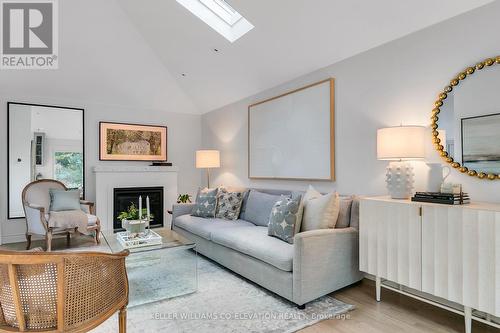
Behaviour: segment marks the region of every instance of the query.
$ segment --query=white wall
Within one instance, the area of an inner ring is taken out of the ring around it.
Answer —
[[[2,242],[24,240],[25,224],[23,219],[7,220],[7,150],[6,133],[7,101],[85,108],[85,119],[86,197],[92,201],[95,197],[94,177],[92,167],[98,165],[134,164],[147,165],[139,162],[98,162],[98,121],[113,121],[164,125],[168,126],[168,159],[179,167],[179,192],[195,193],[200,181],[200,171],[194,168],[194,151],[199,148],[201,137],[201,119],[190,100],[176,84],[172,76],[132,25],[115,0],[59,0],[60,34],[60,61],[58,70],[9,70],[0,72],[0,132],[4,136],[0,143],[0,216]]]
[[[221,149],[222,169],[214,170],[213,183],[240,186],[288,188],[304,188],[308,182],[294,181],[250,181],[247,176],[247,106],[253,103],[331,76],[336,79],[336,183],[316,182],[317,187],[324,191],[335,189],[342,193],[373,195],[385,194],[385,169],[387,162],[376,160],[376,129],[401,123],[427,125],[437,95],[455,74],[464,68],[486,57],[499,55],[498,32],[500,28],[500,1],[492,4],[350,58],[287,83],[209,113],[203,116],[203,147]],[[453,171],[451,181],[463,183],[473,200],[500,202],[500,181],[490,182],[469,177]],[[418,189],[424,189],[425,172],[427,167],[421,162],[416,162]],[[325,37],[325,43],[334,42]]]

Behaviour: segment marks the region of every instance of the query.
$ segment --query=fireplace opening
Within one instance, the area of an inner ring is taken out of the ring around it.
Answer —
[[[142,207],[146,209],[146,197],[149,196],[150,206],[150,212],[154,217],[150,223],[150,228],[163,227],[164,225],[163,217],[164,213],[163,200],[164,191],[163,187],[131,187],[129,188],[114,188],[113,195],[113,225],[114,231],[123,231],[121,220],[118,220],[118,215],[123,211],[127,211],[128,208],[133,202],[137,208],[139,205],[139,196],[142,196]]]

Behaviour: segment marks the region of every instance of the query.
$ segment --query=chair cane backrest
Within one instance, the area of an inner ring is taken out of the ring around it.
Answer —
[[[34,204],[45,207],[45,212],[48,213],[50,205],[50,199],[49,190],[52,189],[67,190],[66,186],[61,182],[56,180],[48,179],[44,179],[36,181],[27,184],[22,193],[22,198],[23,204],[26,203]]]
[[[12,331],[12,328],[27,332],[41,330],[52,332],[62,332],[85,331],[96,327],[128,303],[128,282],[125,265],[125,261],[128,251],[112,254],[93,252],[78,252],[74,253],[62,252],[28,252],[0,251],[0,331]]]

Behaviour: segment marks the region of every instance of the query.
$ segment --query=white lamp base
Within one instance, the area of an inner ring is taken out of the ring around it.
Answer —
[[[410,163],[401,161],[402,162],[391,162],[386,169],[386,179],[387,187],[392,199],[407,199],[411,197],[413,193],[414,185],[414,172],[413,167]]]

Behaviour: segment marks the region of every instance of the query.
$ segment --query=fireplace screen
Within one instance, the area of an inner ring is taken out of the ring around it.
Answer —
[[[113,226],[115,231],[122,231],[121,221],[117,218],[121,211],[127,211],[128,207],[133,203],[137,208],[139,205],[139,196],[142,196],[142,207],[146,209],[146,198],[149,197],[150,205],[150,213],[154,216],[150,224],[151,228],[159,227],[163,227],[164,223],[163,218],[164,214],[163,187],[133,187],[129,188],[114,188],[113,213],[114,219]]]

